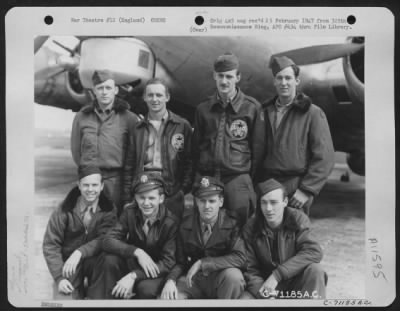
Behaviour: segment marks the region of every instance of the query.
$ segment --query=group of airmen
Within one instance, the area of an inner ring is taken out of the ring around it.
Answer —
[[[330,132],[324,112],[312,103],[309,97],[297,89],[299,82],[299,67],[288,57],[274,57],[270,63],[277,95],[262,105],[255,99],[243,93],[237,85],[241,78],[239,60],[233,53],[225,53],[215,59],[213,77],[216,83],[216,93],[197,106],[193,125],[166,108],[171,95],[166,83],[154,77],[145,84],[143,97],[149,112],[140,117],[130,111],[128,104],[117,97],[118,89],[111,71],[97,69],[92,76],[94,100],[77,113],[72,125],[71,146],[73,158],[78,167],[79,181],[49,219],[43,242],[43,252],[50,272],[54,279],[57,299],[186,299],[325,298],[327,277],[321,266],[322,250],[311,234],[309,212],[313,199],[323,187],[334,165],[334,151]],[[189,192],[193,194],[193,204],[188,204],[188,197]]]

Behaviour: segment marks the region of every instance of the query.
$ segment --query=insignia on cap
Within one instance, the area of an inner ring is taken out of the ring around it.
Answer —
[[[208,178],[203,177],[200,183],[202,186],[202,187],[206,188],[209,187],[210,183]]]
[[[260,118],[263,122],[264,120],[264,113],[262,110],[260,113]]]
[[[142,175],[140,179],[141,183],[147,183],[148,181],[148,176],[146,175]]]
[[[234,121],[233,121],[230,127],[230,130],[232,134],[235,138],[243,138],[247,135],[248,129],[246,122],[242,120],[236,120]]]

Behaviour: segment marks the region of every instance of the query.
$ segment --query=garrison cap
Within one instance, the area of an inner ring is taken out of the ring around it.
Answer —
[[[291,59],[286,56],[274,56],[276,57],[272,57],[270,61],[269,66],[271,68],[273,75],[274,76],[282,70],[290,66],[297,66]]]
[[[203,197],[218,194],[223,194],[224,190],[224,184],[215,178],[213,177],[206,176],[202,176],[196,180],[193,186],[193,190],[192,192],[195,197]]]
[[[217,57],[217,58],[214,63],[214,71],[217,72],[224,72],[236,69],[239,69],[239,61],[237,57],[232,53],[228,52]]]
[[[104,69],[106,70],[95,70],[92,76],[92,79],[93,85],[96,85],[104,82],[110,79],[114,80],[114,77],[111,71]]]
[[[101,175],[102,173],[99,167],[95,166],[80,166],[78,169],[78,176],[79,180],[80,180],[85,177],[91,175],[95,174],[99,174]]]
[[[134,179],[132,187],[132,193],[135,194],[141,193],[149,191],[160,188],[164,188],[164,181],[162,177],[158,174],[153,172],[145,172],[138,174]]]
[[[275,180],[276,179],[271,178],[257,185],[258,194],[261,196],[262,196],[272,191],[277,189],[281,189],[284,190],[285,188],[282,184]]]

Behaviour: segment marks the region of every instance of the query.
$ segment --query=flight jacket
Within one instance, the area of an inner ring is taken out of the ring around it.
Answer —
[[[47,263],[50,272],[57,284],[62,278],[62,270],[64,263],[75,250],[79,250],[82,254],[82,259],[100,254],[102,239],[105,234],[117,221],[116,210],[112,202],[101,192],[97,209],[93,216],[89,226],[86,230],[80,215],[75,209],[77,201],[81,194],[79,188],[75,187],[69,193],[60,206],[51,215],[46,229],[42,245],[44,257]]]
[[[188,214],[184,217],[180,226],[177,242],[177,263],[167,278],[176,281],[181,275],[186,273],[197,260],[201,259],[201,271],[205,274],[228,268],[235,268],[244,269],[246,262],[246,254],[244,242],[240,236],[239,229],[236,218],[228,211],[224,209],[220,209],[217,221],[213,226],[212,233],[206,244],[204,245],[202,238],[199,214],[196,207],[192,212]]]
[[[334,166],[334,150],[331,136],[327,120],[324,112],[318,107],[312,103],[310,98],[302,93],[298,93],[295,98],[289,109],[283,117],[274,135],[268,113],[269,106],[276,104],[277,96],[263,105],[265,114],[265,120],[267,136],[267,153],[263,163],[264,172],[266,172],[268,176],[263,176],[263,180],[280,176],[300,176],[300,181],[299,188],[304,191],[313,195],[317,195],[325,183]]]
[[[270,275],[274,274],[277,280],[281,281],[289,279],[299,274],[311,263],[319,263],[322,259],[323,254],[320,245],[311,236],[310,222],[308,216],[301,211],[290,207],[286,207],[284,213],[283,221],[278,233],[278,253],[279,263],[274,263],[268,238],[269,234],[265,219],[259,208],[254,216],[248,221],[243,230],[243,236],[246,246],[248,262],[245,277],[247,284],[247,289],[252,295],[256,296],[261,286]]]
[[[165,276],[175,264],[176,238],[178,227],[178,219],[161,203],[156,221],[150,228],[147,238],[143,230],[144,221],[141,212],[138,207],[136,202],[126,205],[116,225],[108,232],[103,241],[103,250],[110,253],[126,258],[133,258],[135,250],[139,248],[145,251],[153,260],[157,265],[160,272],[159,277]],[[137,276],[137,281],[143,280],[148,278],[142,269],[134,269]]]
[[[263,160],[265,153],[266,137],[264,115],[261,106],[256,99],[246,95],[239,89],[237,89],[237,94],[230,104],[224,109],[221,103],[221,99],[216,94],[198,105],[195,114],[193,140],[193,155],[195,171],[203,175],[215,176],[218,170],[223,181],[225,177],[248,173],[254,177]]]
[[[172,196],[180,190],[187,194],[191,190],[193,175],[191,152],[192,129],[189,122],[168,110],[168,117],[162,135],[161,149],[162,167],[162,174],[165,184],[165,191],[168,196]],[[124,179],[123,202],[130,202],[132,198],[131,188],[133,179],[136,175],[144,171],[144,163],[146,155],[146,147],[150,131],[149,127],[151,126],[147,117],[137,123],[132,133],[130,146],[128,149],[127,156],[124,168]]]
[[[96,101],[84,106],[76,115],[73,122],[71,136],[71,150],[74,161],[78,166],[96,165],[102,169],[122,169],[125,162],[126,152],[133,127],[132,125],[137,123],[139,119],[136,115],[129,110],[129,104],[116,97],[111,113],[103,120],[95,113]]]

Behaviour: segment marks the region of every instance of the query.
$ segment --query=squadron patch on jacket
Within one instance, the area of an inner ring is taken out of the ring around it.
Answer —
[[[171,143],[174,149],[178,152],[183,151],[184,147],[184,138],[183,134],[179,133],[178,134],[174,134],[172,137]]]
[[[236,138],[245,138],[248,132],[248,128],[246,122],[242,120],[238,119],[233,121],[230,127],[230,131],[232,135]]]

